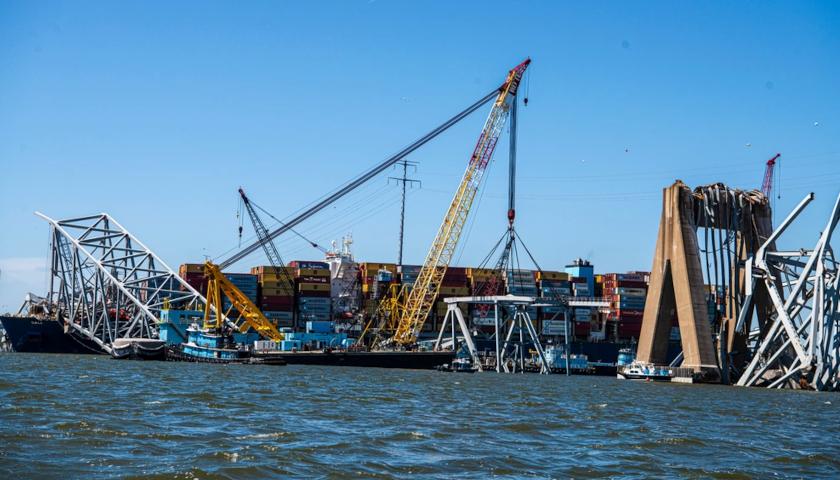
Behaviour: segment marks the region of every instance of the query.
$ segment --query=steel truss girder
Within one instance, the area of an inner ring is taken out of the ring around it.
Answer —
[[[793,222],[814,197],[810,194],[804,198],[757,252],[751,274],[747,276],[749,293],[758,288],[766,289],[772,302],[773,314],[758,334],[753,357],[738,381],[738,386],[764,386],[770,388],[806,388],[823,391],[840,391],[840,292],[840,276],[831,245],[831,238],[840,218],[840,194],[835,202],[831,215],[814,248],[784,251],[769,251],[770,246]],[[747,295],[742,313],[748,311],[754,295]],[[742,315],[738,324],[749,322],[747,315]]]
[[[179,277],[171,268],[107,213],[58,221],[36,211],[37,215],[51,225],[50,300],[57,309],[57,319],[61,319],[67,328],[93,341],[107,353],[111,353],[114,340],[134,338],[158,339],[160,311],[167,304],[173,308],[200,309],[206,302],[203,296]]]

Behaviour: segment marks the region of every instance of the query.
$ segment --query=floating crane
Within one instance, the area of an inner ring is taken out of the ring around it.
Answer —
[[[442,280],[452,259],[475,197],[506,121],[523,75],[531,60],[527,59],[510,71],[506,80],[499,89],[492,109],[485,123],[464,175],[429,251],[416,280],[406,297],[405,305],[401,310],[395,334],[388,342],[408,346],[415,342],[432,308],[435,299],[439,293]]]
[[[776,160],[780,157],[780,153],[778,153],[766,162],[766,166],[763,180],[761,190],[765,197],[770,198],[772,189],[772,184],[774,168],[776,163]]]

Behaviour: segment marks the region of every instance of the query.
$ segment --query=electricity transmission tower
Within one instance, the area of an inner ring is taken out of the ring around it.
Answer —
[[[389,177],[389,181],[393,180],[401,184],[402,192],[399,236],[398,265],[402,266],[403,262],[404,225],[405,213],[406,187],[409,185],[413,188],[414,184],[422,186],[422,182],[418,180],[409,178],[407,176],[408,167],[413,167],[416,174],[417,162],[403,160],[395,163],[402,166],[402,177]]]

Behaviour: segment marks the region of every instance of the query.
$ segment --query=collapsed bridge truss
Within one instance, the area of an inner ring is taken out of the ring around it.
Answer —
[[[752,309],[764,303],[770,305],[771,315],[751,333],[753,351],[751,360],[737,382],[738,386],[764,386],[770,388],[797,388],[827,391],[840,391],[840,291],[838,265],[831,246],[831,238],[840,218],[840,194],[836,201],[830,217],[814,248],[782,251],[775,248],[775,243],[815,196],[811,194],[804,198],[746,265],[747,273],[746,295],[738,322],[738,328],[749,324]]]
[[[35,214],[51,224],[50,301],[56,311],[56,319],[63,322],[67,331],[91,339],[107,353],[113,353],[112,346],[118,339],[154,339],[158,337],[158,325],[161,309],[166,305],[175,308],[200,310],[206,302],[202,295],[185,282],[158,257],[122,226],[106,213],[63,220],[55,220],[40,213]]]

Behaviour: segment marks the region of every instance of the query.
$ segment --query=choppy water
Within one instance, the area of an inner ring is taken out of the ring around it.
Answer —
[[[472,478],[665,477],[762,478],[771,477],[840,477],[840,396],[835,394],[630,382],[601,377],[544,377],[536,375],[459,374],[397,370],[292,366],[227,366],[174,363],[117,361],[95,356],[0,354],[0,478],[262,478],[266,477],[351,478]]]

